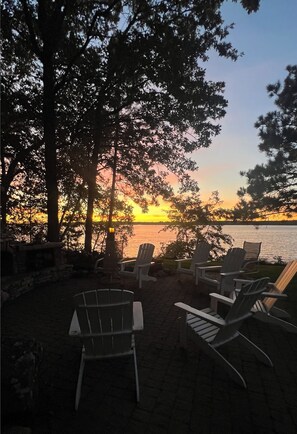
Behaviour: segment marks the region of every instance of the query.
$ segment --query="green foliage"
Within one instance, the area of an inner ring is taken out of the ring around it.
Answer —
[[[160,257],[164,258],[173,259],[182,259],[180,258],[190,257],[193,250],[189,245],[190,244],[186,242],[181,240],[176,240],[176,241],[166,244],[162,243]]]
[[[252,218],[259,216],[263,217],[273,214],[282,213],[289,217],[297,211],[297,148],[297,65],[287,67],[288,74],[282,85],[280,82],[266,87],[270,97],[275,99],[276,110],[259,117],[255,125],[259,132],[260,143],[258,148],[268,156],[267,164],[256,165],[254,169],[242,173],[247,179],[248,186],[239,190],[238,194],[241,199],[235,210],[235,217]]]
[[[204,240],[212,246],[212,251],[213,259],[220,257],[232,243],[232,237],[223,233],[221,225],[215,222],[221,219],[225,216],[225,211],[219,207],[220,200],[217,192],[214,192],[207,203],[203,203],[198,192],[192,192],[192,194],[178,195],[172,198],[172,204],[168,216],[172,223],[163,230],[176,231],[176,241],[163,247],[164,256],[185,257],[191,257],[196,246],[197,242]],[[178,251],[181,247],[181,252]]]
[[[94,253],[90,254],[78,249],[74,250],[65,250],[64,253],[68,264],[72,264],[73,265],[73,269],[77,277],[80,273],[84,273],[91,272],[94,270],[94,266],[96,261],[100,256]]]

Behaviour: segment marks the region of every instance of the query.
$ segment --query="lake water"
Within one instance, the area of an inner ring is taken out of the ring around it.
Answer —
[[[262,225],[257,227],[248,225],[224,225],[223,232],[232,236],[234,240],[233,247],[242,247],[244,241],[257,242],[262,242],[260,258],[265,259],[270,262],[275,262],[274,256],[280,256],[285,263],[297,258],[297,226],[289,225]],[[159,254],[162,243],[167,243],[174,240],[174,233],[170,231],[162,231],[165,225],[134,225],[134,236],[130,238],[128,244],[123,253],[123,257],[136,257],[139,245],[146,242],[149,242],[155,245],[154,257]]]

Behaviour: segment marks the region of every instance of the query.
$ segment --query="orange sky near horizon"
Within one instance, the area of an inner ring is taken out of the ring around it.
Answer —
[[[141,209],[137,204],[133,204],[134,212],[134,223],[146,223],[153,222],[151,223],[164,222],[169,222],[169,220],[166,211],[170,209],[170,203],[160,200],[160,206],[149,206],[149,210],[147,213],[143,213]],[[297,220],[297,214],[293,215],[290,219],[280,214],[274,215],[276,216],[271,216],[264,220],[271,221],[284,221]],[[221,206],[225,208],[232,209],[236,202],[228,201],[223,201]],[[207,200],[208,198],[202,196],[202,199]]]
[[[137,206],[136,205],[134,215],[135,217],[134,222],[137,223],[148,223],[169,222],[169,220],[166,213],[164,208],[158,207],[152,206],[154,207],[149,207],[150,209],[148,213],[142,213],[141,209]],[[264,220],[267,221],[286,221],[297,220],[297,215],[293,216],[290,218],[285,217],[281,215],[274,215],[276,216],[271,216],[268,218]]]
[[[134,221],[138,223],[141,222],[147,223],[148,222],[168,222],[169,220],[167,216],[166,209],[166,207],[169,211],[169,205],[165,204],[158,206],[149,206],[149,212],[145,213],[142,212],[141,208],[137,205],[133,205],[134,211],[135,220]]]

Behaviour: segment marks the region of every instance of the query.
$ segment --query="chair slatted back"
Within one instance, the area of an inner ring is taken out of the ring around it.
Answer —
[[[244,259],[246,261],[254,260],[258,260],[260,254],[261,246],[262,242],[252,242],[244,241],[243,248],[244,249],[246,253]]]
[[[261,294],[265,289],[270,278],[261,278],[244,285],[238,295],[230,309],[225,319],[226,324],[218,332],[213,342],[213,346],[218,346],[233,339],[237,336],[239,328],[244,320],[252,315],[251,309],[254,304],[259,298]]]
[[[137,272],[137,266],[140,265],[146,264],[150,264],[152,260],[155,247],[153,244],[148,243],[144,243],[139,246],[138,254],[136,259],[134,271]],[[150,266],[149,265],[141,270],[143,274],[147,274],[149,270]]]
[[[200,263],[207,262],[211,248],[211,247],[207,242],[201,241],[202,242],[198,242],[191,261],[190,270],[194,271],[195,269],[195,263]]]
[[[240,248],[232,248],[228,250],[228,251],[223,261],[222,266],[220,272],[223,273],[233,272],[238,271],[238,275],[226,276],[223,279],[221,285],[221,292],[229,292],[233,290],[234,284],[234,280],[240,273],[244,259],[245,253],[244,249]]]
[[[292,260],[294,261],[289,262],[285,267],[274,284],[274,287],[272,291],[273,292],[283,293],[287,286],[293,278],[295,275],[297,271],[297,260]],[[272,308],[274,304],[277,300],[269,297],[265,297],[262,301],[268,311]]]
[[[233,248],[229,249],[223,261],[222,265],[221,272],[231,272],[235,271],[240,270],[245,256],[245,252],[244,249],[240,248]]]
[[[81,336],[85,350],[86,357],[102,358],[105,357],[116,357],[117,355],[132,354],[131,345],[133,321],[133,300],[134,296],[133,292],[119,289],[101,289],[80,293],[74,297],[75,306],[81,331]]]

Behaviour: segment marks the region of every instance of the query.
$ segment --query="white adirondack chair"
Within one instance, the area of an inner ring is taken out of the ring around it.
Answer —
[[[133,302],[134,293],[130,291],[118,289],[100,289],[81,293],[74,296],[75,310],[69,330],[69,335],[73,337],[80,337],[82,341],[83,345],[75,398],[75,409],[77,410],[80,399],[85,362],[89,360],[97,360],[128,356],[133,356],[134,360],[134,364],[136,388],[136,398],[139,402],[139,386],[135,344],[133,332],[139,330],[143,330],[143,321],[142,306],[140,302]]]
[[[207,285],[215,286],[218,292],[222,294],[226,293],[230,294],[235,289],[234,279],[239,276],[242,272],[242,265],[244,260],[245,252],[242,248],[230,248],[227,253],[223,260],[222,266],[198,266],[196,269],[197,277],[196,275],[196,279],[198,285],[200,281],[209,284]],[[210,273],[217,273],[216,277]]]
[[[138,282],[140,288],[142,288],[142,281],[156,281],[156,278],[148,275],[149,270],[151,265],[153,264],[152,259],[155,246],[149,243],[144,243],[139,246],[138,254],[136,259],[123,261],[119,263],[121,268],[119,272],[119,276],[126,277],[135,278]],[[131,268],[131,270],[127,270],[127,266]]]
[[[269,279],[267,278],[262,278],[246,285],[234,301],[217,293],[211,293],[211,307],[201,310],[199,310],[180,302],[174,304],[184,312],[184,318],[181,318],[180,339],[181,346],[185,348],[187,337],[192,338],[199,346],[202,350],[216,361],[226,370],[233,380],[241,386],[246,387],[246,383],[244,379],[231,363],[218,351],[218,348],[231,341],[236,338],[250,350],[260,361],[269,366],[273,366],[269,357],[258,347],[239,332],[239,329],[245,319],[252,315],[250,310],[253,305],[264,289]],[[221,318],[217,313],[217,302],[227,303],[231,307],[225,319]]]
[[[177,262],[177,271],[176,269],[177,274],[185,274],[195,276],[195,284],[198,285],[198,274],[196,273],[197,267],[207,263],[211,247],[208,243],[201,241],[203,242],[198,242],[192,258],[186,258],[178,259],[174,262]],[[190,260],[191,261],[189,269],[182,266],[184,262]]]
[[[278,299],[286,299],[287,295],[283,293],[288,285],[295,275],[297,271],[297,260],[293,260],[287,264],[277,279],[274,283],[270,282],[266,285],[269,292],[263,292],[262,297],[265,297],[256,302],[252,308],[253,317],[261,321],[277,325],[292,333],[297,333],[297,326],[282,319],[283,318],[290,318],[290,315],[285,311],[274,306],[274,305]],[[252,281],[241,279],[235,279],[236,286],[236,290],[230,295],[233,300],[241,289],[242,285]]]
[[[246,252],[242,268],[244,270],[245,274],[249,274],[256,273],[259,271],[259,257],[261,249],[262,242],[252,242],[244,241],[243,248]]]

